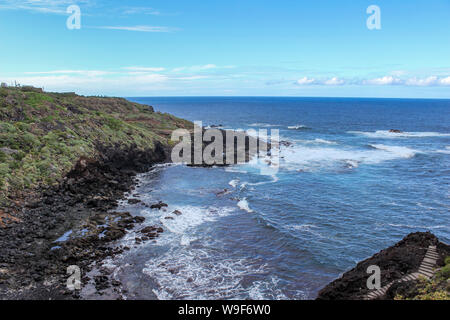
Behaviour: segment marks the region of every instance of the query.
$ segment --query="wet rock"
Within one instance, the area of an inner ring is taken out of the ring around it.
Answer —
[[[279,142],[280,146],[283,146],[288,147],[292,145],[292,144],[291,142],[282,140],[282,141]]]
[[[158,203],[154,204],[153,204],[149,207],[152,209],[157,209],[159,210],[164,207],[168,207],[168,205],[167,204],[160,201]]]
[[[140,232],[144,234],[147,233],[152,233],[157,231],[157,227],[152,226],[148,226],[148,227],[143,228]]]
[[[132,198],[133,199],[128,199],[127,203],[128,202],[130,204],[137,204],[142,202],[142,201],[138,199]]]
[[[141,223],[145,221],[145,217],[140,216],[136,216],[135,218],[134,216],[134,221],[137,223]]]
[[[182,212],[178,210],[176,210],[172,212],[174,214],[178,216],[182,215]]]
[[[390,129],[389,132],[392,133],[402,133],[402,131],[397,129]]]

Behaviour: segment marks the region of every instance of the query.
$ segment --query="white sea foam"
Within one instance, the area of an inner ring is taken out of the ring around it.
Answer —
[[[277,127],[280,125],[275,124],[261,123],[252,123],[247,125],[250,127]]]
[[[322,139],[314,139],[313,142],[316,143],[331,144],[337,144],[336,142],[332,141],[330,141]]]
[[[251,209],[250,209],[248,201],[247,202],[246,198],[244,198],[240,200],[237,204],[238,207],[242,210],[244,210],[250,213],[254,211]]]
[[[231,180],[229,183],[229,185],[233,187],[234,188],[236,188],[237,184],[238,186],[239,180],[237,179],[233,179],[235,180]]]
[[[229,167],[225,167],[225,171],[227,172],[236,173],[240,173],[244,174],[248,173],[247,171],[242,169],[237,166],[231,166]]]
[[[170,207],[170,211],[177,210],[181,212],[182,214],[178,216],[172,214],[173,219],[165,219],[166,215],[160,217],[160,221],[167,229],[173,233],[179,234],[183,234],[187,231],[206,222],[215,221],[219,217],[225,216],[229,214],[235,209],[228,207],[219,208],[211,207],[189,206],[181,206],[177,207]]]
[[[354,160],[347,160],[346,163],[348,168],[357,168],[359,166],[359,162]]]
[[[450,154],[450,146],[446,146],[445,149],[443,149],[435,151],[437,153]]]
[[[446,225],[425,226],[419,225],[415,225],[397,224],[393,224],[389,223],[388,225],[393,227],[397,227],[413,229],[429,229],[427,230],[436,229],[445,229],[450,230],[450,227]]]
[[[182,235],[180,242],[181,245],[185,246],[189,246],[192,241],[196,240],[196,238],[194,237],[190,237],[187,235]]]
[[[309,129],[310,128],[304,125],[296,125],[294,126],[288,126],[288,129],[293,130]]]
[[[302,224],[300,225],[293,225],[289,228],[292,230],[301,232],[308,233],[312,234],[320,238],[325,238],[319,232],[314,229],[317,229],[317,226],[313,224]]]
[[[361,164],[376,164],[385,161],[412,157],[420,151],[398,146],[390,146],[379,144],[373,144],[371,150],[348,148],[324,147],[313,147],[302,145],[295,145],[294,147],[282,150],[280,154],[282,158],[281,160],[280,167],[289,170],[311,170],[334,166],[351,167],[355,168]]]
[[[402,158],[410,158],[414,156],[419,151],[405,147],[399,146],[389,146],[381,144],[371,144],[370,146],[376,149],[383,150]]]
[[[338,142],[326,140],[324,139],[317,138],[313,140],[308,140],[296,139],[292,140],[297,143],[310,144],[321,144],[336,145],[337,143]]]
[[[431,137],[443,137],[450,136],[450,134],[448,133],[430,132],[401,132],[399,133],[391,132],[388,130],[377,130],[379,131],[371,132],[354,131],[350,131],[347,133],[362,135],[372,138],[410,138]]]
[[[223,299],[237,297],[244,298],[247,293],[247,289],[242,287],[241,284],[243,277],[248,274],[256,275],[264,273],[266,266],[258,263],[249,259],[235,259],[225,258],[214,249],[206,248],[199,249],[190,247],[187,249],[174,247],[166,253],[149,260],[142,272],[152,278],[155,282],[157,286],[153,291],[159,299]]]
[[[275,183],[279,181],[279,179],[276,175],[272,175],[271,178],[272,179],[268,181],[256,182],[254,183],[246,182],[242,184],[241,185],[242,188],[246,186],[247,185],[253,186],[257,186],[266,184],[271,183]]]
[[[279,287],[280,287],[279,283],[279,279],[271,275],[270,281],[255,281],[252,285],[248,290],[249,292],[249,296],[251,300],[285,300],[289,299],[283,292]],[[297,291],[292,298],[297,300],[306,299],[308,298],[307,294],[301,291]]]

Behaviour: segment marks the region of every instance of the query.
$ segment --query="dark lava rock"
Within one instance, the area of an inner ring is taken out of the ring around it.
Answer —
[[[282,141],[279,142],[280,146],[283,146],[288,147],[292,145],[292,144],[291,142],[282,140]]]
[[[390,129],[389,132],[392,133],[401,133],[403,132],[397,129]]]
[[[120,253],[123,249],[108,245],[108,242],[119,239],[126,234],[126,230],[145,220],[143,217],[134,217],[127,213],[108,212],[117,206],[117,201],[122,200],[135,183],[135,174],[149,170],[153,164],[164,162],[168,159],[168,151],[160,144],[156,144],[154,149],[140,150],[135,146],[97,146],[99,157],[94,159],[80,158],[74,167],[58,185],[45,188],[34,194],[26,195],[22,202],[24,206],[19,211],[20,222],[12,222],[0,228],[0,261],[1,269],[8,269],[8,282],[0,285],[0,299],[76,299],[79,295],[66,292],[67,266],[78,265],[84,274],[89,271],[94,263]],[[71,237],[66,241],[58,243],[53,242],[71,229],[76,237]],[[103,278],[95,278],[97,289],[102,289],[108,282]]]
[[[345,273],[339,279],[335,280],[319,291],[317,300],[344,300],[361,299],[368,293],[367,280],[370,275],[367,272],[367,268],[371,265],[375,265],[379,267],[381,271],[381,287],[389,283],[400,278],[405,275],[417,271],[430,245],[437,245],[438,253],[440,257],[437,264],[442,263],[444,257],[450,253],[450,246],[439,242],[438,238],[429,232],[418,232],[410,234],[396,244],[357,264],[356,267]]]
[[[178,211],[180,210],[176,210],[172,212],[174,214],[178,216],[182,215],[182,212]]]
[[[141,223],[145,221],[145,217],[137,216],[135,218],[134,216],[134,221],[137,223]]]
[[[138,199],[132,198],[133,199],[128,199],[127,203],[128,202],[130,204],[136,204],[142,202],[142,201]]]
[[[168,207],[168,205],[167,204],[160,201],[158,203],[154,204],[153,204],[149,207],[152,209],[157,209],[159,210],[164,207]]]

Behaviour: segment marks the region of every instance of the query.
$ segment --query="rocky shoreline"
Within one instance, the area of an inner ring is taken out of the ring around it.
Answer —
[[[193,123],[169,114],[157,112],[150,106],[134,103],[123,98],[78,96],[74,93],[54,93],[31,87],[6,87],[0,88],[0,299],[79,299],[79,292],[67,290],[67,266],[76,265],[82,270],[82,284],[93,281],[98,291],[108,287],[119,287],[119,283],[112,283],[104,273],[92,279],[85,278],[94,263],[120,253],[129,248],[114,245],[114,241],[119,239],[138,224],[144,222],[144,217],[134,217],[127,213],[113,212],[117,205],[136,184],[136,174],[151,171],[153,165],[168,162],[175,141],[171,141],[171,133],[178,128],[193,133]],[[154,238],[164,231],[160,226],[151,226],[143,229],[140,241]],[[161,202],[148,205],[152,208],[160,208],[165,205]],[[245,149],[252,138],[245,135]],[[203,162],[194,166],[208,167],[212,166]],[[246,161],[251,157],[248,151],[244,149]]]
[[[78,298],[78,291],[71,291],[66,288],[67,276],[66,271],[68,266],[77,265],[82,269],[84,274],[89,270],[92,263],[122,252],[128,248],[111,246],[112,242],[124,236],[127,230],[144,221],[144,217],[133,217],[128,213],[113,212],[119,200],[124,199],[124,194],[134,188],[136,174],[149,171],[154,164],[164,162],[168,159],[168,150],[158,143],[155,148],[143,151],[132,148],[127,149],[117,148],[102,148],[102,158],[96,160],[81,158],[58,186],[41,191],[41,197],[28,199],[19,217],[20,221],[12,221],[0,229],[0,299],[65,299]],[[94,280],[101,287],[105,285],[102,277]],[[81,282],[90,280],[85,278]]]
[[[125,147],[118,145],[114,147],[98,145],[99,157],[94,159],[81,157],[71,171],[67,173],[57,186],[41,190],[21,201],[22,207],[9,209],[16,219],[9,221],[0,231],[0,299],[35,299],[39,300],[56,299],[80,299],[80,290],[71,291],[67,287],[67,268],[72,265],[78,266],[82,271],[82,286],[93,282],[97,295],[106,295],[120,298],[122,292],[121,283],[111,278],[105,268],[97,268],[97,263],[121,253],[131,248],[113,243],[146,219],[126,212],[114,212],[119,200],[124,200],[126,194],[135,188],[137,174],[150,171],[155,164],[170,162],[171,147],[156,142],[154,149],[141,150],[135,146]],[[137,243],[154,239],[164,231],[161,226],[148,226],[140,231],[143,237],[135,239]],[[159,209],[167,205],[161,202],[149,205],[148,208]],[[90,277],[88,273],[94,268],[100,270]],[[208,163],[194,166],[211,167]],[[251,137],[246,136],[246,148]],[[139,199],[128,199],[131,204]],[[246,153],[247,162],[252,155]]]
[[[352,269],[346,272],[339,278],[335,280],[322,289],[318,294],[317,300],[363,300],[370,291],[367,286],[367,279],[371,274],[367,273],[368,266],[379,266],[381,273],[381,288],[392,282],[394,283],[380,299],[395,299],[401,296],[405,298],[413,299],[421,293],[419,289],[421,280],[415,280],[395,283],[406,275],[417,272],[425,256],[429,246],[436,246],[438,257],[436,263],[438,269],[444,267],[446,258],[450,255],[450,246],[440,241],[436,236],[429,232],[416,232],[408,235],[403,239],[394,245],[377,253],[371,257],[360,262]],[[443,288],[441,288],[444,292],[449,290],[447,283],[447,279],[448,275],[444,275],[444,278],[436,280],[442,283]]]
[[[111,279],[106,268],[98,268],[98,263],[108,258],[122,253],[130,248],[114,243],[145,220],[143,217],[133,216],[126,212],[114,212],[119,200],[124,200],[127,193],[135,188],[137,174],[150,171],[155,164],[168,162],[170,149],[158,143],[155,148],[143,151],[133,148],[124,148],[99,147],[102,156],[97,160],[81,158],[58,186],[42,190],[40,198],[32,197],[27,199],[19,217],[20,221],[12,221],[0,229],[0,299],[35,299],[39,300],[58,299],[80,299],[80,290],[71,291],[67,287],[67,266],[78,265],[82,271],[82,284],[92,283],[97,296],[105,294],[109,297],[120,298],[124,292],[120,281]],[[443,266],[445,258],[450,255],[450,246],[439,241],[433,234],[417,232],[409,235],[396,244],[363,261],[321,290],[318,295],[317,300],[361,300],[369,291],[366,285],[368,275],[366,271],[369,265],[378,265],[381,270],[382,286],[418,269],[429,245],[436,245],[439,253],[438,266]],[[382,299],[394,299],[398,293],[413,292],[416,282],[391,287]],[[155,238],[164,231],[160,226],[148,226],[139,231],[143,236],[135,241],[147,241]],[[160,202],[147,206],[157,209],[163,208],[166,204]],[[90,274],[92,268],[97,268],[98,272]],[[127,199],[131,204],[139,199]]]

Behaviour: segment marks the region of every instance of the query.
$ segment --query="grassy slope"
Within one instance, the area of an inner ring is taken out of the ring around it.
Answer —
[[[39,89],[29,87],[15,88],[0,88],[0,207],[6,204],[11,196],[23,191],[31,190],[41,185],[52,185],[73,167],[74,163],[82,156],[94,158],[97,154],[95,144],[128,146],[133,145],[141,149],[152,148],[156,140],[168,145],[171,131],[177,128],[193,128],[191,123],[168,114],[154,112],[152,107],[130,102],[121,98],[88,97],[80,96],[70,93],[64,94],[43,92]]]

